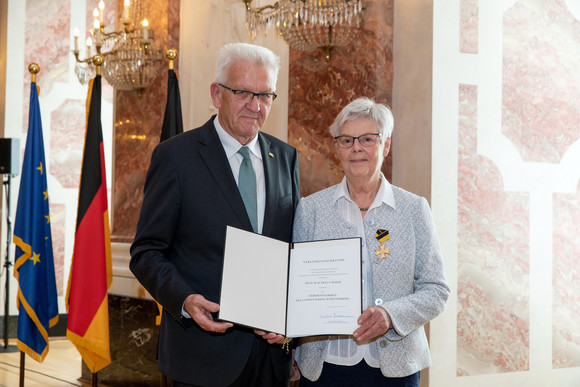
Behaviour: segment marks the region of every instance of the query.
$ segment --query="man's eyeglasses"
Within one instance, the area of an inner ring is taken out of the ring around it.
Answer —
[[[369,133],[356,137],[344,135],[334,137],[339,147],[344,148],[349,148],[353,146],[354,140],[358,139],[360,145],[364,147],[369,147],[377,144],[380,140],[381,133]]]
[[[236,101],[240,103],[248,103],[252,101],[255,96],[259,103],[263,105],[270,105],[277,97],[276,93],[270,92],[257,93],[247,90],[233,89],[225,85],[218,83],[218,85],[232,92]]]

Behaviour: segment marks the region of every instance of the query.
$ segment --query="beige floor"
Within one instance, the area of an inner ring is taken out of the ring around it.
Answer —
[[[51,338],[49,342],[49,351],[43,362],[39,363],[28,356],[26,356],[25,362],[24,387],[67,387],[74,386],[91,387],[90,383],[78,381],[81,375],[81,358],[78,352],[71,342],[65,338]],[[20,379],[20,352],[0,352],[0,387],[18,387]],[[9,345],[15,345],[15,341],[9,341]],[[0,343],[3,349],[4,342]]]

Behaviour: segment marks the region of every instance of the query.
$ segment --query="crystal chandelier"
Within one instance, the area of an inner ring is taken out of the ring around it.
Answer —
[[[104,57],[103,68],[103,75],[110,85],[119,90],[136,90],[141,97],[143,89],[149,86],[160,72],[163,66],[163,51],[153,48],[154,35],[147,21],[141,0],[136,0],[132,6],[129,0],[125,0],[121,20],[123,27],[120,31],[108,31],[104,23],[104,2],[101,0],[93,12],[94,20],[92,36],[87,38],[86,45],[87,58],[81,60],[78,45],[79,32],[76,28],[74,34],[74,53],[76,60],[75,72],[80,82],[84,84],[96,74],[93,56],[101,55]],[[93,51],[93,38],[95,47]],[[138,24],[141,28],[135,28]]]
[[[289,46],[297,50],[309,51],[319,48],[325,50],[325,60],[329,61],[332,48],[338,46],[346,46],[352,41],[362,21],[362,0],[280,0],[274,4],[256,8],[251,7],[252,0],[243,0],[246,6],[246,23],[251,38],[256,37],[260,29],[266,31],[273,28],[277,33],[282,36]]]

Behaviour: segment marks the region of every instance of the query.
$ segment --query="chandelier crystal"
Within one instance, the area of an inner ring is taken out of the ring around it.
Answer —
[[[256,8],[251,7],[252,0],[243,0],[246,5],[246,24],[251,38],[255,38],[260,30],[267,32],[273,29],[294,49],[302,51],[311,51],[321,47],[325,52],[326,61],[330,61],[330,53],[333,47],[350,45],[362,21],[362,0],[280,0],[274,4]]]
[[[99,8],[94,10],[93,14],[95,18],[91,36],[87,40],[87,59],[81,59],[78,47],[78,30],[74,33],[75,45],[73,52],[76,59],[75,72],[80,82],[84,84],[95,75],[95,68],[92,58],[93,53],[104,56],[103,69],[103,75],[110,85],[119,90],[136,90],[141,95],[143,90],[150,85],[161,71],[164,64],[162,51],[154,48],[154,35],[144,15],[144,7],[141,0],[136,0],[132,7],[129,0],[125,0],[121,21],[123,28],[118,31],[107,32],[103,21],[104,9],[103,0],[99,4]],[[94,39],[95,50],[91,48]],[[135,28],[139,23],[142,28]]]

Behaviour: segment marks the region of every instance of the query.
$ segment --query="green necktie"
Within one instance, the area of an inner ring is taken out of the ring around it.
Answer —
[[[247,213],[251,223],[254,232],[258,232],[257,209],[256,175],[252,164],[249,147],[243,146],[238,151],[243,157],[239,172],[238,184],[239,190],[245,205]]]

